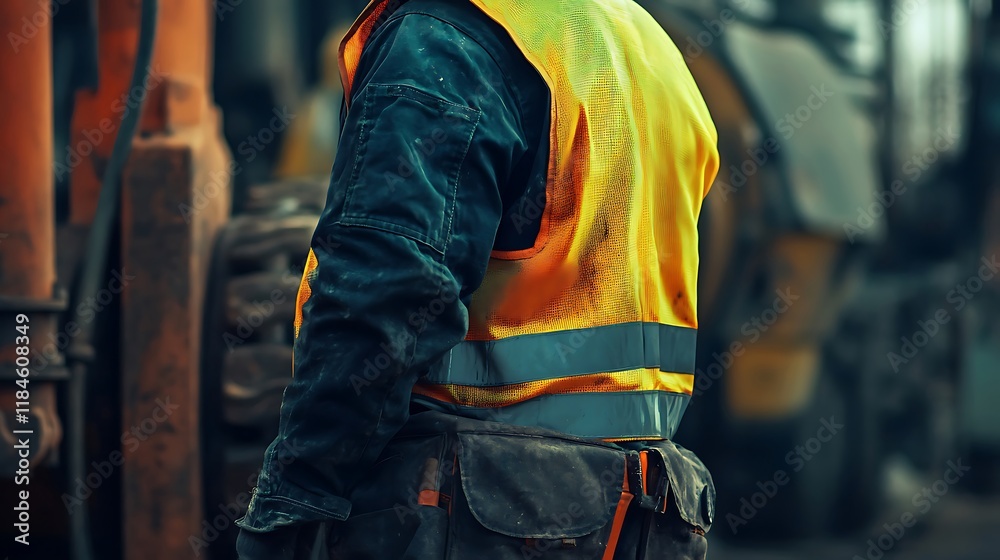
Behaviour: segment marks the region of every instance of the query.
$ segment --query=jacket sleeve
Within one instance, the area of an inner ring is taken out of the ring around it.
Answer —
[[[314,235],[298,299],[293,378],[284,395],[278,436],[268,449],[246,516],[237,523],[247,532],[262,533],[317,520],[346,519],[351,509],[348,493],[406,421],[411,390],[418,377],[468,333],[468,298],[482,281],[502,212],[501,192],[514,162],[527,149],[515,103],[503,73],[486,51],[465,34],[437,18],[413,13],[388,21],[368,43],[351,95],[327,202]]]

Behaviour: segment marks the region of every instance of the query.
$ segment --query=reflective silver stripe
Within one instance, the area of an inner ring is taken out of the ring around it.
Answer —
[[[517,404],[500,408],[479,408],[450,404],[414,394],[413,400],[430,408],[462,416],[515,425],[541,427],[580,437],[607,439],[669,439],[673,437],[691,397],[683,394],[658,391],[643,392],[575,393],[542,396]]]
[[[634,322],[606,326],[518,336],[492,341],[465,341],[456,346],[429,373],[426,380],[432,383],[477,386],[496,386],[555,378],[647,368],[657,368],[666,372],[691,374],[695,372],[696,329],[655,323]]]

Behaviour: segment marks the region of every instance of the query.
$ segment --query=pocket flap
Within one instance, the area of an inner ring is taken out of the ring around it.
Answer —
[[[466,434],[459,434],[461,445],[460,465],[462,486],[472,514],[479,523],[489,530],[512,537],[530,539],[553,539],[582,537],[606,526],[613,516],[622,491],[625,468],[625,457],[623,453],[610,448],[549,438],[492,434]]]
[[[667,440],[648,444],[650,449],[654,450],[662,457],[671,492],[682,519],[690,525],[701,527],[706,533],[710,529],[715,517],[716,490],[710,473],[698,457],[690,451]]]

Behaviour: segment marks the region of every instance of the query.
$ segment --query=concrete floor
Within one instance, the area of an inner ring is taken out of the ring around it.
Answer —
[[[988,498],[956,494],[941,501],[928,516],[925,522],[908,529],[898,538],[888,536],[887,530],[879,523],[867,532],[856,536],[834,540],[822,540],[753,547],[737,547],[714,540],[710,541],[709,560],[1000,560],[1000,497],[993,496]],[[887,552],[871,549],[869,539],[877,539],[881,536]]]

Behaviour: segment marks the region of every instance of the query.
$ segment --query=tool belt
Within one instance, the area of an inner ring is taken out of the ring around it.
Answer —
[[[325,540],[309,557],[342,560],[478,560],[573,559],[630,560],[643,558],[702,560],[705,556],[705,537],[714,517],[715,489],[708,471],[694,455],[669,441],[638,443],[628,448],[543,430],[462,418],[437,412],[426,412],[415,415],[385,450],[367,478],[351,492],[352,510],[350,518],[322,530]]]

